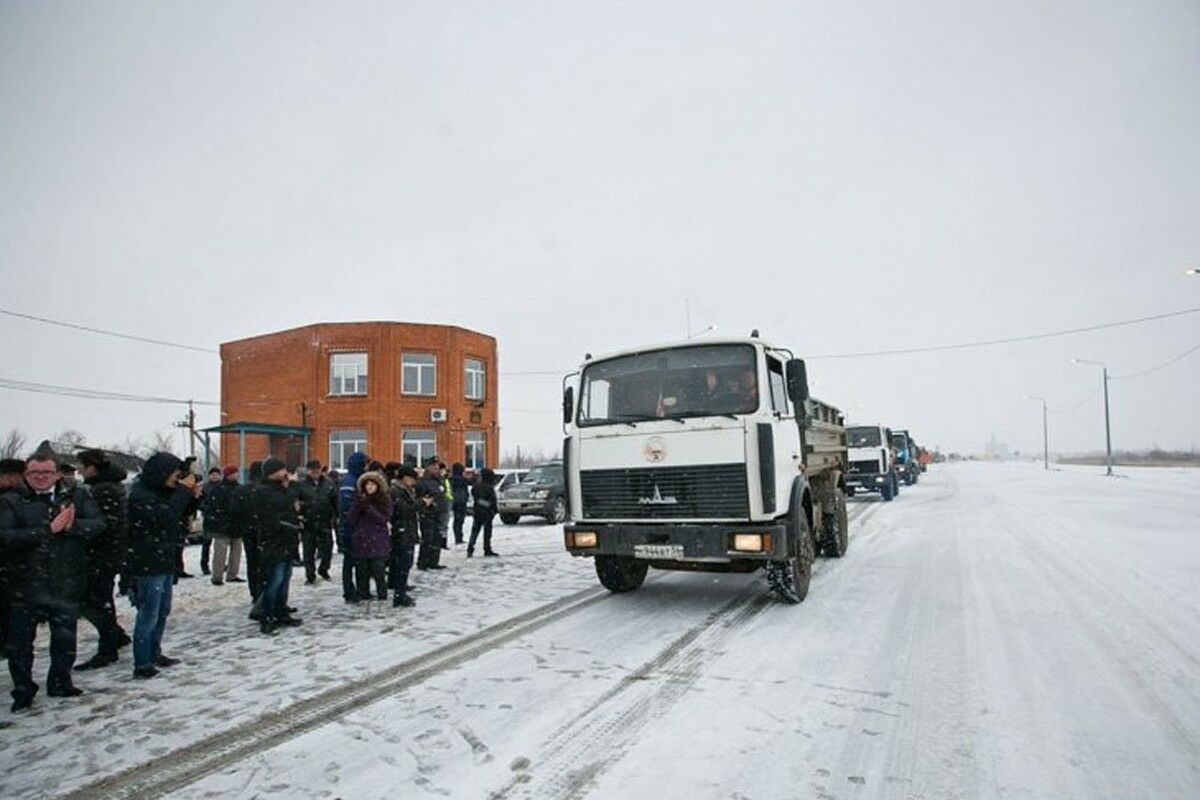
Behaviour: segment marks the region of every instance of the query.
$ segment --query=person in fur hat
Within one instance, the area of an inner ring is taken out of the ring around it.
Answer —
[[[391,552],[391,541],[388,525],[393,510],[386,479],[381,472],[365,472],[357,481],[357,490],[350,512],[350,521],[354,531],[353,544],[353,555],[356,567],[357,594],[360,599],[368,600],[372,597],[369,582],[374,579],[378,599],[387,600],[386,571],[388,558]]]

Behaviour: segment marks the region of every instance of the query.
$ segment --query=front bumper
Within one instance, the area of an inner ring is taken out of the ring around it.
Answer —
[[[498,504],[498,513],[509,514],[536,515],[545,515],[547,512],[547,500],[537,500],[530,498],[524,498],[515,500],[501,500]]]
[[[844,476],[844,482],[847,487],[853,487],[856,489],[864,491],[879,491],[883,488],[887,481],[888,475],[881,473],[852,473]]]
[[[636,524],[612,523],[589,525],[582,522],[564,527],[564,542],[570,541],[570,535],[581,532],[593,532],[597,534],[597,546],[589,548],[566,548],[574,556],[616,555],[635,556],[635,545],[682,545],[684,561],[719,563],[742,560],[764,561],[785,559],[789,556],[785,525],[772,523],[696,524]],[[768,551],[750,552],[733,550],[733,536],[739,534],[771,534],[771,547]]]

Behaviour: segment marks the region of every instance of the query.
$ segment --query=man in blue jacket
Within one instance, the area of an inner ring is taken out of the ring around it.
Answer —
[[[353,533],[353,528],[349,520],[349,514],[353,503],[359,477],[365,472],[369,457],[364,452],[354,452],[347,458],[346,473],[342,479],[338,494],[338,546],[343,558],[342,572],[343,598],[348,602],[354,602],[358,600],[351,546]]]

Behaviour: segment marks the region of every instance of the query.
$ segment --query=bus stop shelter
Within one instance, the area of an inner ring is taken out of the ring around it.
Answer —
[[[229,424],[207,428],[200,431],[203,435],[205,444],[205,473],[210,469],[210,438],[212,434],[236,434],[238,438],[238,457],[239,481],[244,483],[247,477],[246,448],[246,436],[251,435],[264,435],[274,439],[278,437],[299,437],[302,441],[302,448],[298,464],[303,465],[309,460],[309,444],[313,429],[308,427],[280,425],[267,423],[247,422],[237,422]]]

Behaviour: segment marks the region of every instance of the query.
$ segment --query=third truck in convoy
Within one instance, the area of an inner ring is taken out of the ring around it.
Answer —
[[[844,417],[836,408],[810,397],[805,364],[788,350],[761,340],[756,332],[749,337],[647,346],[589,359],[564,385],[564,464],[571,523],[564,528],[565,546],[572,555],[593,558],[600,583],[616,593],[638,590],[650,569],[745,573],[765,568],[771,592],[786,603],[799,603],[807,594],[815,555],[842,556],[848,544],[847,515],[843,486],[847,457]]]

